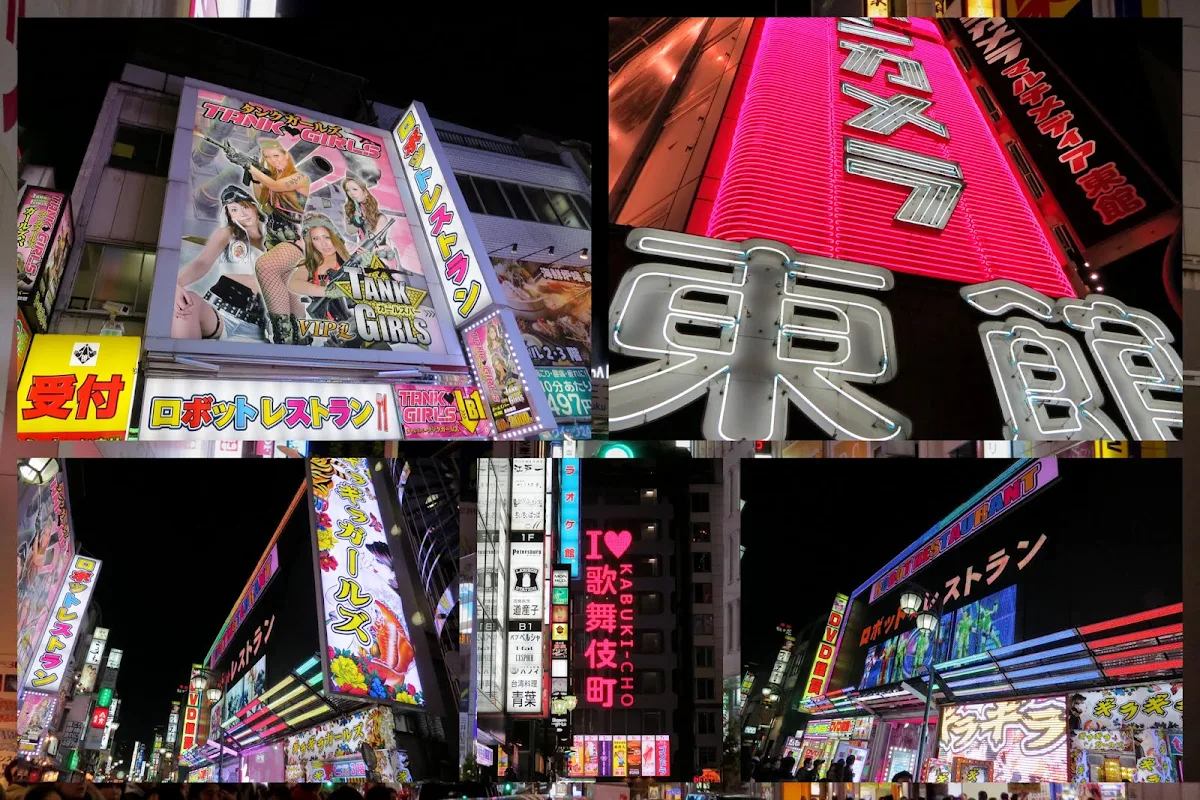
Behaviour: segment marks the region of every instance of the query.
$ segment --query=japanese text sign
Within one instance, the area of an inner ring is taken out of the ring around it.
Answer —
[[[954,706],[943,709],[939,736],[938,757],[942,759],[976,759],[991,762],[996,766],[990,779],[996,781],[1063,782],[1067,781],[1067,726],[1065,698],[1058,697]],[[1004,760],[993,760],[998,752],[1005,752],[1010,756]],[[1019,747],[1011,747],[1013,742],[1020,742]]]
[[[438,151],[440,147],[433,126],[415,102],[402,116],[393,134],[421,221],[456,327],[468,322],[493,304],[493,298],[483,271],[492,269],[485,254],[475,254],[467,228],[466,208],[458,204],[460,194],[452,172],[440,162]]]
[[[542,602],[544,594],[543,577],[544,555],[544,541],[542,535],[531,532],[528,537],[515,538],[510,542],[509,557],[509,610],[508,614],[509,620],[532,620],[540,623],[543,617]]]
[[[532,531],[545,532],[545,486],[546,473],[545,460],[533,458],[513,458],[510,528],[513,531]]]
[[[932,561],[1048,484],[1058,477],[1058,466],[1055,458],[1043,458],[1031,464],[965,512],[904,560],[874,582],[869,593],[871,603],[923,569]]]
[[[125,439],[131,416],[140,349],[139,337],[113,336],[90,338],[73,335],[42,334],[34,337],[17,393],[17,433],[20,440],[120,440]]]
[[[541,621],[531,622],[514,622],[510,620],[509,625],[507,655],[508,670],[506,711],[511,714],[544,715],[543,691],[544,669],[544,639]]]
[[[490,435],[491,427],[479,390],[470,386],[396,384],[395,389],[405,439],[457,439],[486,438]]]
[[[425,702],[417,665],[416,648],[402,599],[397,589],[392,550],[384,526],[368,460],[361,458],[344,459],[312,458],[309,463],[314,527],[314,544],[318,563],[320,603],[325,646],[322,658],[327,692],[419,706]]]
[[[850,598],[843,594],[837,594],[820,641],[817,645],[817,651],[802,700],[824,694],[832,672],[835,654],[838,648],[845,621],[845,617]]]
[[[634,737],[622,735],[573,736],[575,756],[568,760],[568,777],[670,777],[671,762],[670,755],[670,735],[659,735]]]
[[[538,376],[556,421],[590,420],[592,415],[592,387],[590,373],[586,367],[579,368],[565,367],[538,367]]]
[[[361,745],[366,744],[375,749],[393,749],[394,743],[390,714],[386,708],[372,707],[337,719],[317,725],[297,735],[287,737],[285,741],[286,750],[289,762],[296,763],[344,758],[359,752]]]
[[[579,577],[580,510],[580,478],[581,460],[577,458],[564,458],[558,460],[560,475],[560,487],[559,510],[560,520],[558,542],[560,563],[570,564],[571,576],[575,580]]]
[[[501,313],[497,312],[486,316],[462,332],[463,338],[476,383],[488,404],[496,434],[503,438],[512,438],[522,432],[531,432],[541,420],[536,412],[530,391],[529,378],[523,370]]]
[[[1068,712],[1073,721],[1072,730],[1130,730],[1150,728],[1182,729],[1183,725],[1183,686],[1179,683],[1156,684],[1085,691],[1068,696]]]
[[[49,331],[49,320],[73,240],[73,228],[69,198],[61,193],[30,186],[25,192],[18,215],[17,228],[17,264],[18,304],[26,309],[31,324],[37,332]]]
[[[203,668],[201,664],[193,664],[189,680],[189,688],[187,694],[187,704],[184,712],[180,751],[182,753],[201,743],[200,738],[200,713],[202,702],[200,693],[191,688],[191,680],[200,674]]]
[[[585,622],[583,631],[576,631],[588,641],[584,651],[585,667],[584,703],[606,708],[634,706],[635,698],[633,651],[635,623],[632,556],[628,552],[634,540],[629,530],[587,530],[584,561],[585,583]]]
[[[273,381],[240,381],[152,378],[145,381],[140,438],[147,440],[217,439],[264,440],[299,435],[308,440],[368,440],[399,439],[401,429],[390,384],[304,383]]]
[[[60,688],[71,655],[80,635],[79,628],[88,607],[101,566],[101,561],[77,555],[72,560],[65,576],[46,630],[36,651],[26,679],[26,688],[41,692],[57,692]]]
[[[565,267],[525,261],[493,260],[493,264],[507,304],[513,311],[532,362],[537,366],[589,367],[591,362],[591,271],[589,267]]]
[[[273,545],[259,566],[257,571],[227,618],[221,631],[213,645],[206,661],[210,669],[215,668],[240,627],[256,604],[279,567],[278,547]]]

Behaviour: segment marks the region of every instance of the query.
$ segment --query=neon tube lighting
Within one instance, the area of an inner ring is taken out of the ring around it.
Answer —
[[[945,672],[935,666],[935,670],[948,682],[955,678],[959,678],[974,675],[990,673],[998,673],[998,668],[993,664],[986,664],[986,665]]]
[[[1019,682],[1014,683],[1013,686],[1018,689],[1036,688],[1043,686],[1057,685],[1093,680],[1100,677],[1101,673],[1095,669],[1091,671],[1060,675],[1036,680]]]
[[[1049,644],[1074,637],[1075,633],[1074,629],[1068,629],[1059,632],[1013,644],[990,651],[991,656],[999,658],[1045,644]]]
[[[1183,665],[1183,659],[1174,659],[1166,661],[1152,662],[1145,664],[1121,666],[1105,669],[1105,674],[1109,676],[1120,676],[1151,672],[1157,672],[1182,669]]]
[[[1029,668],[1005,672],[1005,677],[1010,680],[1018,678],[1064,670],[1076,670],[1080,668],[1095,666],[1090,658],[1077,659]]]
[[[1183,603],[1176,604],[1145,611],[1107,621],[1079,627],[1079,633],[1086,636],[1090,634],[1134,624],[1174,614],[1181,614],[1183,610]]]
[[[1125,650],[1096,655],[1095,659],[1099,662],[1117,661],[1147,656],[1160,653],[1171,652],[1182,649],[1184,643],[1180,640],[1172,643],[1130,650]]]
[[[1081,643],[1075,643],[1066,646],[999,661],[998,665],[1002,668],[1051,659],[1055,657],[1086,651],[1085,646]]]
[[[1182,622],[1173,625],[1165,626],[1103,639],[1087,641],[1087,646],[1093,650],[1131,642],[1153,639],[1163,636],[1182,634],[1183,630]]]
[[[950,673],[947,672],[949,669],[976,663],[976,662],[988,660],[990,657],[988,652],[977,654],[945,662],[935,665],[935,669],[940,673],[948,677]],[[989,664],[990,669],[995,667]]]

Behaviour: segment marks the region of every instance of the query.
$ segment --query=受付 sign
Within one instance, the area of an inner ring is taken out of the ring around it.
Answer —
[[[34,337],[17,393],[17,434],[21,440],[124,440],[130,422],[140,349],[140,338],[120,336],[90,338],[71,335],[41,334]]]

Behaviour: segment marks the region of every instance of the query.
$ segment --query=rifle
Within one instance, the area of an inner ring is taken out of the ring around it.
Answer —
[[[383,228],[364,239],[358,251],[339,267],[327,273],[329,285],[335,284],[346,279],[346,269],[364,269],[366,259],[385,239],[387,232],[395,221],[395,217],[389,217]],[[322,297],[311,301],[307,310],[314,317],[323,317],[329,310],[340,322],[352,317],[350,310],[352,300],[342,297],[338,298]]]
[[[239,151],[227,142],[219,142],[206,135],[194,132],[198,136],[207,142],[223,151],[230,163],[243,169],[243,184],[249,186],[252,180],[249,168],[260,168],[260,163],[254,158]]]

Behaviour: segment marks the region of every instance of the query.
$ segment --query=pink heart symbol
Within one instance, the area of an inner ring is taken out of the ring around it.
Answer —
[[[626,530],[619,533],[612,531],[607,531],[604,536],[604,540],[606,545],[616,558],[620,558],[625,553],[632,543],[632,537],[630,531]]]

